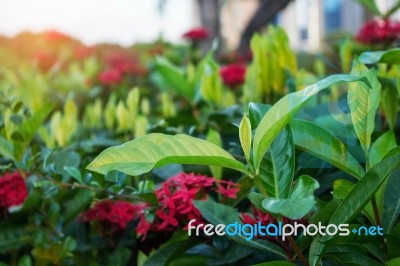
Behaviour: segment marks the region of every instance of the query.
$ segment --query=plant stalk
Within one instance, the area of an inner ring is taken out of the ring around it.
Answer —
[[[309,264],[308,262],[302,253],[300,249],[296,243],[292,236],[289,236],[287,237],[289,241],[299,258],[303,264],[305,266],[309,266]]]

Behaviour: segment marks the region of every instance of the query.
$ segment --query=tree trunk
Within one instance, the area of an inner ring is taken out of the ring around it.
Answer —
[[[216,0],[197,0],[200,12],[200,17],[202,26],[208,30],[210,35],[210,38],[202,44],[202,50],[205,51],[210,50],[213,40],[217,38],[220,49],[222,46],[222,41],[220,27],[220,1]]]
[[[242,34],[240,43],[238,49],[241,54],[246,55],[249,49],[251,37],[252,37],[254,33],[260,31],[266,25],[273,22],[279,12],[283,10],[292,0],[259,0],[259,6],[253,17],[250,21]]]

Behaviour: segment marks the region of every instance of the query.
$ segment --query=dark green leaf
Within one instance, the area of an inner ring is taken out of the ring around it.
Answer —
[[[384,202],[383,206],[384,206],[382,217],[382,226],[384,230],[384,233],[390,233],[396,222],[399,216],[400,212],[400,169],[397,169],[392,172],[388,178],[386,186],[384,192]]]
[[[366,175],[358,182],[332,215],[329,223],[339,225],[337,224],[346,223],[352,220],[357,215],[358,215],[371,199],[393,170],[400,166],[400,151],[398,151],[393,155],[386,158],[366,173]],[[331,236],[327,235],[321,238],[321,242],[319,239],[315,239],[312,244],[313,248],[313,254],[310,258],[313,266],[317,264],[319,257],[325,249],[323,242],[331,238]]]
[[[252,266],[295,266],[297,265],[286,261],[273,261],[271,262],[266,262],[254,265]]]
[[[389,151],[397,146],[395,137],[394,132],[390,130],[382,135],[373,143],[369,152],[369,161],[370,167],[374,166],[378,163],[386,156]]]
[[[280,199],[284,199],[288,197],[292,184],[294,174],[295,162],[294,146],[293,141],[292,132],[290,126],[286,126],[281,132],[273,141],[269,149],[265,155],[260,167],[259,175],[263,188],[259,188],[261,192],[266,191],[266,196]],[[261,184],[256,183],[258,188]]]
[[[197,200],[193,203],[201,213],[204,218],[211,223],[215,225],[220,224],[225,224],[225,225],[237,222],[237,223],[241,223],[239,219],[239,213],[233,208],[222,204],[216,203],[212,201],[203,201]],[[273,243],[268,241],[258,240],[246,240],[245,236],[241,235],[236,235],[229,238],[241,244],[253,248],[258,249],[264,252],[270,253],[282,259],[286,259],[287,257],[286,252],[277,245]]]
[[[394,129],[396,125],[397,120],[398,108],[397,97],[398,99],[396,88],[395,86],[386,86],[382,91],[382,99],[381,101],[383,109],[385,113],[387,123],[388,123],[391,129]]]
[[[347,147],[340,141],[329,133],[328,131],[314,123],[307,121],[294,119],[290,123],[293,133],[294,142],[297,147],[329,163],[359,179],[365,174],[364,170],[354,157],[347,151]]]

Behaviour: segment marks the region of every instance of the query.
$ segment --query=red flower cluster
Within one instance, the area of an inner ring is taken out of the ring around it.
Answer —
[[[114,85],[120,83],[124,75],[145,76],[148,72],[146,68],[139,62],[135,55],[131,53],[121,52],[113,52],[113,53],[106,55],[104,59],[105,63],[107,66],[106,70],[105,70],[100,73],[98,78],[103,85],[108,86]]]
[[[181,173],[165,181],[155,192],[158,199],[159,205],[155,212],[156,215],[154,221],[150,224],[143,215],[140,220],[137,229],[137,233],[141,235],[144,240],[149,231],[162,232],[170,232],[175,230],[178,228],[186,228],[188,222],[194,218],[199,225],[203,220],[201,214],[196,208],[192,202],[195,199],[205,199],[207,196],[207,192],[212,190],[216,183],[218,187],[216,192],[225,197],[232,198],[236,198],[236,195],[239,190],[238,184],[228,181],[218,181],[211,177],[201,175]]]
[[[370,21],[363,25],[363,26],[356,36],[356,40],[362,43],[369,44],[383,44],[387,45],[400,40],[400,23],[396,21],[392,21],[385,19],[387,20],[374,20]]]
[[[19,206],[23,204],[25,200],[28,195],[27,188],[25,182],[23,178],[19,172],[15,172],[11,174],[10,173],[6,174],[0,178],[0,211],[5,211],[14,206]]]
[[[125,228],[128,222],[138,218],[142,213],[145,207],[145,204],[134,204],[124,201],[115,201],[107,199],[96,203],[92,208],[82,214],[83,221],[88,222],[96,222],[103,226],[103,228],[107,228],[111,227],[114,231],[117,231]]]
[[[117,69],[107,69],[109,70],[105,70],[99,73],[98,78],[103,85],[108,86],[115,85],[121,82],[122,78],[122,73]]]
[[[245,224],[249,224],[254,225],[258,223],[259,222],[264,226],[266,226],[270,224],[277,224],[276,220],[272,215],[268,213],[264,213],[253,206],[252,207],[252,215],[251,215],[247,213],[241,213],[241,218],[240,216],[241,221]],[[291,247],[288,241],[282,241],[281,237],[275,236],[272,237],[267,235],[265,236],[259,236],[259,235],[256,237],[260,238],[273,242],[280,246],[290,255]],[[284,224],[291,224],[293,225],[295,221],[292,220],[285,217],[282,218]],[[305,220],[298,220],[297,223],[300,223],[306,225],[309,223]]]
[[[194,28],[190,30],[183,34],[183,37],[186,39],[193,41],[201,41],[207,39],[209,36],[209,32],[204,28],[200,27],[198,28]]]
[[[224,66],[220,70],[220,74],[223,80],[224,84],[232,88],[234,88],[243,84],[245,80],[246,69],[246,65],[236,64],[232,64]]]
[[[113,53],[106,55],[105,60],[106,65],[111,69],[117,70],[122,74],[128,74],[138,76],[143,76],[147,74],[147,69],[143,66],[140,63],[136,55],[131,53],[121,52],[113,52]]]

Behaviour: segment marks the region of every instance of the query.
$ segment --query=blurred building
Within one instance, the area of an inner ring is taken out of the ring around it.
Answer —
[[[342,38],[345,34],[355,34],[360,28],[364,22],[372,18],[371,14],[364,9],[356,0],[295,0],[277,16],[276,23],[280,25],[286,30],[293,48],[311,52],[316,52],[322,50],[326,39]],[[233,48],[237,46],[240,40],[241,33],[244,29],[256,10],[258,5],[259,0],[231,0],[226,2],[222,9],[221,20],[223,37],[227,46]],[[379,9],[384,13],[399,0],[376,0]],[[400,12],[393,16],[400,19]]]

